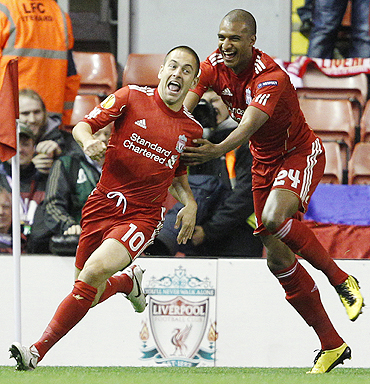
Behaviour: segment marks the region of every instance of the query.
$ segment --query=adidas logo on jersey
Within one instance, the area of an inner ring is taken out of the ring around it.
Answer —
[[[146,122],[146,120],[144,119],[139,120],[135,121],[135,124],[144,129],[147,129]]]
[[[225,88],[221,93],[222,95],[229,96],[233,96],[233,95],[229,88]]]

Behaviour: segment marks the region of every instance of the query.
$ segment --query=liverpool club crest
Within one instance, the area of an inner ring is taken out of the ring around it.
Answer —
[[[204,335],[208,318],[209,298],[200,302],[193,302],[178,296],[172,300],[166,301],[161,301],[150,298],[149,303],[149,316],[154,339],[161,355],[166,359],[179,357],[185,359],[192,359],[197,352]]]
[[[210,300],[214,300],[215,291],[210,285],[210,280],[187,275],[186,270],[181,267],[175,269],[175,274],[162,277],[158,279],[153,278],[145,292],[149,295],[149,324],[144,321],[140,335],[143,345],[141,350],[143,354],[142,360],[154,359],[155,363],[171,366],[195,366],[202,362],[214,363],[215,343],[217,338],[216,323],[210,321]],[[155,346],[148,346],[150,340],[154,341]],[[184,298],[183,295],[190,295],[192,299]],[[154,292],[155,297],[151,296]]]
[[[187,141],[187,139],[185,135],[180,135],[178,141],[176,145],[176,150],[180,153],[182,153]]]

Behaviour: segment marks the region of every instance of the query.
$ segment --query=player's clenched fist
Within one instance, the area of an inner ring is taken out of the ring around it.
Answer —
[[[105,143],[103,141],[95,139],[93,139],[85,142],[83,146],[84,153],[92,159],[95,160],[99,160],[103,157],[104,157],[107,147]]]

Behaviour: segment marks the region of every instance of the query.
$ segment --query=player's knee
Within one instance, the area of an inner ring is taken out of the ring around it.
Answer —
[[[107,272],[104,267],[104,263],[98,263],[94,262],[96,263],[87,263],[84,267],[79,275],[79,279],[97,288],[106,278]]]
[[[276,213],[272,212],[264,212],[262,215],[262,222],[264,226],[268,231],[272,233],[277,230],[282,223],[283,223],[284,219],[279,217]]]

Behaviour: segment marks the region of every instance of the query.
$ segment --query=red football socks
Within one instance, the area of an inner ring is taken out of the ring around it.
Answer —
[[[318,240],[312,230],[303,223],[296,219],[288,218],[282,224],[273,234],[277,238],[284,242],[294,253],[301,256],[317,269],[322,271],[326,275],[333,286],[336,286],[342,283],[348,278],[348,274],[341,270],[333,260],[325,249]]]
[[[77,280],[72,291],[61,303],[57,309],[51,321],[39,341],[34,344],[40,355],[39,361],[41,361],[44,356],[50,348],[72,329],[85,315],[89,310],[97,292],[97,289],[79,280]]]
[[[321,343],[321,348],[324,350],[334,349],[343,344],[343,340],[338,334],[334,328],[322,304],[317,286],[311,277],[302,265],[296,260],[294,264],[290,267],[274,274],[278,279],[285,291],[287,300],[296,310],[306,322],[310,326],[312,326],[319,338]]]
[[[119,275],[115,275],[111,277],[107,280],[106,288],[101,297],[100,298],[98,303],[100,303],[104,301],[110,297],[118,292],[123,293],[127,295],[132,291],[133,286],[133,282],[131,277],[129,276],[124,272]]]

